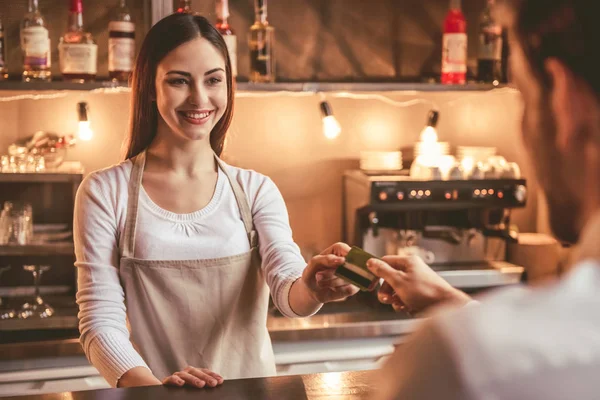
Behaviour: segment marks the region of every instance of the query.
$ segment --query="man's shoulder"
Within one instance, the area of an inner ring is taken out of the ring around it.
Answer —
[[[540,373],[561,375],[580,362],[580,355],[593,353],[600,355],[600,312],[600,299],[597,295],[600,291],[600,262],[587,262],[579,265],[560,281],[546,287],[533,289],[521,287],[503,290],[484,296],[478,306],[464,308],[444,315],[437,319],[436,324],[442,333],[469,386],[476,388],[488,388],[492,386],[515,383],[527,376],[533,378]],[[600,367],[600,356],[589,366]]]

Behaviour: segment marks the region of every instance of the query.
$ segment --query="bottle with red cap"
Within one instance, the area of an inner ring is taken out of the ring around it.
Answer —
[[[83,11],[82,0],[69,0],[70,6],[67,32],[61,37],[58,47],[60,70],[64,80],[81,82],[92,81],[95,79],[97,72],[97,45],[91,33],[85,31],[83,25]]]
[[[442,52],[442,67],[441,82],[444,84],[463,84],[466,82],[467,62],[467,35],[466,30],[467,26],[465,17],[461,9],[461,0],[450,0],[450,9],[445,19],[444,24]]]
[[[237,38],[235,33],[228,20],[230,14],[229,9],[228,0],[216,0],[216,12],[217,18],[215,27],[222,35],[226,43],[231,63],[233,78],[237,77]]]
[[[178,6],[175,11],[177,13],[193,14],[192,13],[191,0],[179,0]]]

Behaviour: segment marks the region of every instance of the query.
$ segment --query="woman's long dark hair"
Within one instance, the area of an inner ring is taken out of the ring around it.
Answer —
[[[221,35],[211,24],[207,19],[199,15],[177,13],[167,16],[154,25],[149,31],[144,40],[137,58],[132,76],[131,112],[128,133],[124,143],[125,159],[132,158],[146,149],[151,143],[156,135],[158,120],[158,109],[155,100],[155,82],[157,67],[163,58],[171,51],[182,44],[200,37],[207,39],[222,55],[226,61],[226,76],[228,93],[227,107],[223,116],[217,123],[210,134],[210,143],[213,150],[218,156],[222,153],[226,134],[232,120],[234,103],[233,82],[230,60],[225,42]]]

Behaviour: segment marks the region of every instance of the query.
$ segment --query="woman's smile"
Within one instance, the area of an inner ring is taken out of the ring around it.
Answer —
[[[182,110],[176,112],[182,117],[184,121],[194,125],[202,125],[206,123],[210,119],[214,112],[214,110]]]

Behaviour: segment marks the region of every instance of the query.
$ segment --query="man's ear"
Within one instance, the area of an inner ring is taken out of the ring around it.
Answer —
[[[583,119],[584,110],[587,108],[585,103],[587,94],[583,91],[571,70],[565,66],[563,62],[555,58],[550,58],[545,61],[545,69],[547,74],[551,81],[551,87],[549,92],[550,98],[550,107],[555,119],[557,131],[556,136],[557,145],[560,150],[566,148],[581,140],[577,135],[581,133],[579,126]]]

